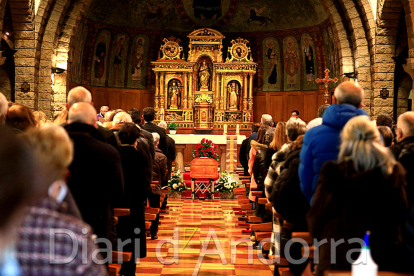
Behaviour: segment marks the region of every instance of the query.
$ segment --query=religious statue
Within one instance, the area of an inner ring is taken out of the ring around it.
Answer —
[[[169,90],[170,97],[171,102],[170,103],[170,109],[178,109],[179,103],[179,88],[176,81],[175,80],[172,84],[172,85]]]
[[[208,66],[204,60],[199,70],[199,74],[200,90],[203,91],[208,91],[209,89],[210,75],[210,71]]]
[[[232,110],[237,110],[238,108],[238,87],[237,87],[235,82],[230,82],[228,86],[229,100],[229,109]]]
[[[285,68],[287,75],[287,80],[288,88],[292,87],[296,88],[297,79],[297,75],[299,66],[299,61],[297,51],[295,50],[293,38],[289,37],[287,41],[287,45],[285,56]]]

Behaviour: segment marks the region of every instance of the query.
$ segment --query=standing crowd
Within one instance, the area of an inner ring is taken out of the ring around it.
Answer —
[[[0,258],[0,275],[107,275],[113,251],[132,252],[130,260],[122,264],[120,275],[135,275],[137,259],[146,258],[146,235],[157,240],[159,213],[146,234],[145,225],[145,207],[166,209],[167,199],[160,205],[160,196],[170,177],[175,156],[175,141],[166,135],[166,123],[154,124],[155,110],[150,107],[143,109],[143,116],[138,108],[126,111],[103,106],[98,114],[93,106],[91,93],[83,87],[76,87],[69,92],[66,107],[52,122],[48,121],[44,113],[32,110],[24,105],[11,103],[0,93],[0,200],[1,219]],[[114,208],[128,208],[131,214],[114,220]],[[150,183],[156,183],[155,188]]]
[[[399,116],[395,127],[391,117],[386,114],[380,114],[376,121],[371,121],[363,108],[364,90],[354,83],[344,82],[335,89],[334,96],[335,104],[320,106],[318,113],[318,117],[307,124],[299,118],[298,110],[292,111],[292,117],[286,122],[273,122],[271,115],[263,114],[260,123],[255,123],[252,127],[252,134],[243,142],[240,150],[239,159],[244,169],[244,175],[251,175],[251,190],[261,191],[271,205],[271,209],[259,204],[257,199],[250,190],[247,195],[253,204],[255,215],[261,217],[263,222],[273,222],[271,254],[287,258],[291,272],[295,275],[313,275],[322,276],[326,270],[350,270],[353,261],[357,259],[367,230],[371,232],[369,241],[373,259],[382,271],[414,272],[412,264],[414,260],[414,177],[411,171],[414,163],[414,112],[410,111]],[[292,240],[292,232],[309,232],[314,244],[318,244],[314,254],[319,257],[312,260],[302,257],[303,244]],[[256,241],[255,233],[252,233],[251,240]],[[275,275],[279,275],[276,264]]]

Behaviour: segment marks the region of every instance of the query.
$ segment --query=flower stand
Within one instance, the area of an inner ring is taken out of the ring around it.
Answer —
[[[227,192],[219,192],[219,195],[220,199],[234,199],[235,197],[235,196],[234,192],[229,193]]]
[[[181,199],[182,195],[182,193],[177,191],[170,191],[168,197],[170,198]]]

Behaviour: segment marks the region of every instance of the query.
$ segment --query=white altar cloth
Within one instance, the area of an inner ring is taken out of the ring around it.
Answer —
[[[214,143],[218,145],[226,145],[227,143],[227,135],[221,135],[201,134],[169,134],[167,135],[174,139],[176,144],[196,144],[200,143],[203,138],[210,140]],[[242,144],[243,140],[246,139],[246,135],[237,135],[237,144]]]

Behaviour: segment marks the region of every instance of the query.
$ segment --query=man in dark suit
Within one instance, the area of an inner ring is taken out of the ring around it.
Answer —
[[[73,142],[74,146],[74,159],[69,167],[70,175],[68,182],[68,186],[72,193],[78,207],[85,222],[90,224],[98,238],[105,238],[111,241],[115,241],[116,237],[113,218],[113,208],[121,199],[123,192],[123,175],[120,157],[118,151],[113,147],[106,143],[102,136],[97,129],[96,112],[95,108],[91,104],[85,103],[75,103],[69,110],[68,123],[65,128]]]
[[[155,132],[159,134],[160,138],[159,144],[158,148],[162,151],[164,155],[168,156],[168,151],[166,137],[165,130],[162,128],[154,124],[153,122],[155,119],[155,112],[154,108],[150,107],[146,107],[143,111],[143,115],[145,122],[143,126],[143,128],[151,133]]]
[[[129,109],[128,113],[131,117],[134,124],[138,127],[140,131],[142,136],[146,137],[145,138],[148,142],[149,147],[151,151],[151,155],[153,160],[155,156],[155,154],[153,137],[150,131],[145,130],[141,124],[141,120],[142,118],[140,110],[136,108],[134,108],[130,110]]]
[[[249,138],[245,138],[247,139],[244,139],[241,145],[239,155],[239,160],[244,169],[244,176],[249,176],[248,169],[247,146],[248,146]]]

